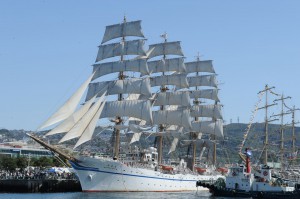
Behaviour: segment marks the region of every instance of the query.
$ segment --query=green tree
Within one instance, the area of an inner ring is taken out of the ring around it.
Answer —
[[[16,164],[18,168],[23,169],[27,167],[28,163],[28,161],[26,157],[22,156],[18,157],[16,159]]]
[[[51,158],[45,157],[44,156],[38,159],[38,161],[39,165],[37,166],[45,167],[54,165],[53,164],[52,159]]]
[[[9,170],[9,171],[13,171],[17,168],[16,159],[17,158],[7,157],[2,157],[1,160],[1,165],[2,169]]]
[[[60,162],[57,158],[53,158],[52,161],[53,161],[53,165],[52,166],[60,167],[64,166],[61,162],[61,160]],[[62,161],[63,161],[63,160],[62,159]]]

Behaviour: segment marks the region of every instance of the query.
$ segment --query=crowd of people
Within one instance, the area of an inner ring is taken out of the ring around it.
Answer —
[[[47,169],[36,167],[30,167],[22,170],[10,171],[4,170],[0,170],[0,180],[18,179],[23,180],[23,179],[32,180],[77,180],[77,177],[75,173],[63,171],[56,171],[52,169]]]

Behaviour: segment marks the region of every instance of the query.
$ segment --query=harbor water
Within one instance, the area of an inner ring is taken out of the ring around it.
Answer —
[[[220,199],[224,197],[213,197],[209,195],[212,195],[208,192],[203,192],[198,191],[200,192],[169,192],[171,193],[163,192],[129,192],[123,193],[125,192],[113,193],[84,193],[80,192],[70,193],[48,193],[42,194],[38,193],[34,194],[0,194],[0,198],[3,199],[21,199],[19,198],[26,199],[101,199],[123,199],[121,198],[128,199],[141,199],[139,198],[148,199],[179,199],[183,198],[194,199],[207,199],[211,198],[216,199]]]

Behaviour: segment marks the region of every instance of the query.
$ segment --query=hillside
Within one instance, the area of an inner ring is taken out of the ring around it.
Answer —
[[[244,134],[248,124],[237,123],[233,123],[224,126],[224,140],[218,141],[217,150],[218,161],[227,163],[239,161],[238,154],[239,146],[242,142]],[[102,132],[100,127],[98,127],[93,140],[82,145],[78,150],[92,151],[96,153],[111,153],[111,150],[106,149],[112,147],[111,141],[112,130],[106,130]],[[253,150],[254,156],[258,156],[261,152],[264,140],[264,123],[253,123],[244,147],[251,147]],[[26,135],[27,131],[21,130],[14,130],[0,129],[0,143],[7,142],[21,141],[23,140],[31,143],[35,143]],[[280,133],[280,126],[275,124],[269,124],[269,137],[270,149],[275,155],[273,158],[276,162],[276,153],[279,153]],[[180,151],[169,155],[168,156],[168,151],[171,139],[166,138],[164,142],[165,148],[165,157],[175,158],[177,156],[181,157],[186,156],[189,152],[189,145],[180,145]],[[142,136],[139,143],[135,143],[130,147],[137,147],[142,148],[152,146],[155,141],[155,136]],[[292,141],[292,128],[286,128],[284,132],[285,146],[287,150],[290,150]],[[63,135],[61,134],[49,137],[50,143],[55,145]],[[122,135],[123,148],[130,148],[127,142],[131,139],[124,134]],[[300,127],[296,127],[296,146],[300,146]],[[63,148],[72,148],[71,146],[75,144],[75,140],[70,140],[63,145]],[[202,156],[207,157],[207,152]],[[47,132],[42,132],[41,135],[45,134]],[[199,147],[198,149],[197,153],[200,153]],[[207,150],[210,154],[212,151]]]

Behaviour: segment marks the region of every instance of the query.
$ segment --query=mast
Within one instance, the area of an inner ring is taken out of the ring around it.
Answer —
[[[148,97],[151,96],[150,85],[149,79],[142,77],[149,74],[147,63],[145,58],[142,58],[147,55],[143,48],[145,39],[130,40],[126,40],[126,36],[144,37],[141,27],[141,21],[134,21],[128,22],[125,15],[122,23],[111,25],[106,27],[102,42],[99,48],[95,64],[93,66],[94,76],[93,80],[109,74],[118,73],[117,80],[107,81],[102,81],[90,83],[86,98],[86,101],[90,99],[94,96],[99,96],[106,88],[107,92],[107,95],[117,95],[117,100],[105,102],[104,113],[101,114],[100,118],[115,118],[114,120],[110,120],[114,123],[114,131],[112,140],[114,141],[113,150],[113,159],[117,160],[119,158],[120,140],[120,128],[117,127],[124,123],[123,117],[132,117],[143,120],[150,123],[152,119],[150,106],[150,102],[147,97],[145,100],[131,99],[124,99],[124,94],[142,94]],[[138,72],[142,73],[140,78],[127,78],[125,74],[126,71]],[[108,62],[102,62],[103,59],[119,57],[119,60]],[[102,44],[117,38],[120,38],[120,42],[106,44]],[[125,55],[138,56],[133,59],[124,60]],[[144,112],[136,111],[143,108],[144,108]]]
[[[281,120],[280,132],[281,138],[280,142],[281,142],[280,148],[280,152],[281,168],[283,171],[284,157],[284,123],[283,125],[284,119],[284,115],[289,114],[291,113],[285,112],[284,111],[284,100],[287,99],[291,99],[291,97],[287,96],[289,97],[284,97],[284,95],[282,94],[280,99],[275,99],[274,102],[279,101],[281,101],[281,113],[276,115],[272,115],[275,116],[280,116]]]
[[[265,109],[265,135],[264,152],[264,164],[267,165],[268,159],[268,123],[275,120],[268,120],[268,108],[272,106],[277,105],[276,103],[270,104],[268,104],[268,92],[274,93],[271,91],[276,87],[268,87],[268,85],[265,85],[265,89],[259,92],[258,94],[262,93],[263,91],[265,94],[265,106],[263,107],[258,108],[258,110],[261,109]]]
[[[293,157],[296,153],[295,144],[296,140],[295,131],[295,123],[296,125],[295,118],[295,112],[296,110],[300,110],[300,109],[296,109],[294,105],[292,111],[292,151]],[[292,163],[293,166],[295,162],[295,160],[294,162],[295,158],[293,158]]]
[[[294,105],[293,108],[291,108],[284,104],[287,109],[289,109],[290,112],[288,112],[292,114],[292,125],[291,123],[292,127],[292,157],[291,162],[292,160],[292,165],[294,165],[295,161],[294,155],[295,156],[296,154],[296,149],[295,145],[296,141],[295,130],[295,124],[299,123],[300,122],[295,122],[295,111],[300,110],[300,109],[296,109]]]
[[[157,129],[159,132],[156,138],[156,142],[158,150],[158,163],[161,164],[163,157],[163,139],[164,133],[169,131],[169,127],[173,125],[177,126],[190,126],[190,121],[188,121],[188,113],[184,110],[179,110],[171,108],[173,106],[180,106],[184,102],[186,107],[189,102],[188,94],[175,92],[170,90],[168,86],[177,86],[185,88],[189,86],[185,75],[181,72],[185,72],[185,68],[183,54],[180,43],[179,41],[171,42],[167,41],[167,34],[165,33],[160,36],[165,40],[161,43],[149,45],[148,66],[151,74],[154,74],[150,78],[151,83],[151,87],[159,87],[159,93],[156,88],[153,94],[154,101],[153,106],[154,107],[159,105],[159,109],[154,108],[156,111],[152,111],[153,115],[153,124],[157,125]],[[158,56],[162,57],[153,61],[149,61],[152,57],[158,57]],[[167,58],[167,55],[180,56],[175,58]],[[154,73],[158,73],[162,75],[159,75]]]
[[[117,160],[118,159],[119,159],[120,140],[120,129],[114,129],[115,131],[115,139],[114,154],[113,159]],[[117,116],[115,121],[115,125],[118,125],[122,123],[122,118],[119,116]],[[124,80],[124,72],[122,71],[120,71],[118,77],[119,80]],[[121,93],[119,94],[118,95],[118,101],[122,101],[123,99],[123,94]],[[124,61],[124,57],[123,53],[121,53],[120,60],[122,62]],[[122,43],[126,42],[125,41],[125,37],[123,33],[121,40]],[[126,21],[126,16],[124,16],[123,22],[125,25]]]
[[[213,147],[214,145],[213,156],[213,164],[215,167],[216,164],[217,159],[216,161],[217,158],[217,152],[216,139],[216,135],[212,135],[212,139],[214,140]],[[215,105],[217,105],[217,102],[215,102]],[[217,119],[213,118],[211,119],[215,120]]]
[[[192,165],[192,169],[193,173],[195,171],[196,157],[196,152],[197,148],[195,147],[197,147],[196,142],[198,135],[197,137],[197,133],[193,132],[191,132],[191,137],[193,141],[192,144],[193,142],[193,148]],[[194,105],[198,105],[200,102],[197,97],[193,100]],[[200,62],[200,55],[198,51],[198,55],[196,57],[196,61]],[[197,70],[196,74],[197,78],[199,76],[199,72]],[[194,120],[197,121],[200,119],[197,117],[195,117]],[[196,86],[195,88],[196,92],[198,90],[198,86]]]
[[[216,136],[223,137],[221,106],[216,103],[219,101],[218,94],[217,83],[215,78],[216,74],[212,64],[212,60],[207,60],[201,61],[199,54],[196,57],[196,61],[190,62],[185,62],[186,66],[187,74],[197,74],[194,76],[188,76],[189,88],[190,97],[194,99],[190,111],[190,115],[193,119],[192,124],[192,129],[189,130],[190,135],[191,143],[189,147],[192,147],[191,170],[195,171],[196,158],[197,144],[201,143],[208,145],[212,145],[213,142],[209,140],[204,140],[200,138],[202,134],[210,134],[212,138],[216,139]],[[213,100],[215,104],[206,104],[201,102],[198,98]],[[208,150],[215,152],[215,145],[208,148]],[[214,158],[213,162],[215,165],[216,156],[217,155],[213,154]],[[204,118],[211,118],[207,122]],[[208,89],[203,89],[203,87],[211,87]],[[209,73],[203,75],[199,73]]]
[[[162,163],[163,153],[163,136],[161,132],[160,135],[158,137],[158,163],[160,164]],[[164,43],[168,42],[167,41],[167,34],[166,32],[160,36],[164,39]],[[165,85],[161,85],[160,90],[160,92],[166,92],[167,88]],[[159,131],[162,132],[163,132],[164,128],[163,124],[160,124],[159,127]],[[163,61],[167,60],[166,59],[166,55],[164,53],[163,55]],[[161,105],[160,108],[161,111],[165,110],[164,109],[164,105]],[[163,70],[162,75],[163,76],[165,76],[165,72]]]

